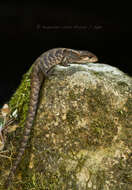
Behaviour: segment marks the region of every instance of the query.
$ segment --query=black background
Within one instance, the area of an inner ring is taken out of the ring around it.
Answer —
[[[92,5],[88,0],[87,4],[82,1],[76,1],[72,3],[68,1],[61,3],[55,1],[47,3],[37,1],[36,2],[4,2],[0,2],[0,106],[8,100],[19,84],[22,76],[29,68],[37,57],[46,50],[57,47],[65,47],[77,49],[84,49],[94,52],[99,58],[99,62],[109,64],[117,67],[132,76],[131,61],[132,52],[131,54],[131,24],[132,20],[131,11],[131,6],[127,5],[124,2],[121,6],[121,2],[117,5],[106,2],[101,4],[93,1]]]

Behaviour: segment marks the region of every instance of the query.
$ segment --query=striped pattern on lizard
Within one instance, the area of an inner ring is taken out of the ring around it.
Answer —
[[[39,98],[39,94],[42,82],[43,82],[46,76],[48,76],[48,72],[56,65],[59,64],[64,66],[68,66],[68,63],[82,63],[93,62],[97,62],[98,60],[97,56],[92,53],[88,51],[84,51],[76,50],[65,48],[57,48],[46,51],[37,58],[33,64],[31,75],[31,88],[30,97],[29,108],[25,124],[24,133],[22,139],[22,140],[18,154],[10,172],[10,173],[4,185],[5,188],[7,189],[12,181],[15,172],[21,160],[25,150],[31,131],[37,108]]]

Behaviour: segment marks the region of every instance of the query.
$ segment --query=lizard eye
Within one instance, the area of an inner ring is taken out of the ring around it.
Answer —
[[[89,56],[89,58],[92,58],[92,56]]]

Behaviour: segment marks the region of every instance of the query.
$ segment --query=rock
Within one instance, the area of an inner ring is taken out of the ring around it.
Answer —
[[[38,109],[36,120],[34,127],[34,137],[32,143],[33,149],[30,164],[32,165],[31,169],[35,178],[35,183],[44,189],[87,190],[97,189],[100,190],[113,190],[117,189],[126,190],[132,189],[132,78],[131,78],[116,68],[105,64],[94,64],[90,63],[85,65],[72,65],[67,68],[60,66],[55,67],[53,74],[49,79],[47,79],[41,90],[41,97]]]
[[[35,119],[33,132],[31,142],[32,149],[28,152],[26,151],[23,162],[20,166],[18,173],[17,181],[23,181],[18,184],[24,189],[60,190],[116,190],[131,190],[132,188],[132,78],[127,75],[116,68],[105,64],[93,63],[80,65],[72,64],[69,67],[57,66],[53,69],[50,77],[46,79],[46,80],[42,86],[36,119]],[[29,159],[27,167],[25,165],[27,158]]]

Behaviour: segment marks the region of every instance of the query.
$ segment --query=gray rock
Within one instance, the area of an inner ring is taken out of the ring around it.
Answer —
[[[35,184],[39,184],[41,188],[46,189],[83,190],[127,190],[132,189],[132,78],[128,76],[115,67],[103,64],[95,64],[91,63],[89,64],[81,65],[71,64],[70,67],[56,66],[53,71],[51,76],[45,82],[42,87],[41,93],[41,97],[34,127],[34,136],[32,142],[33,149],[29,165],[35,177]]]

